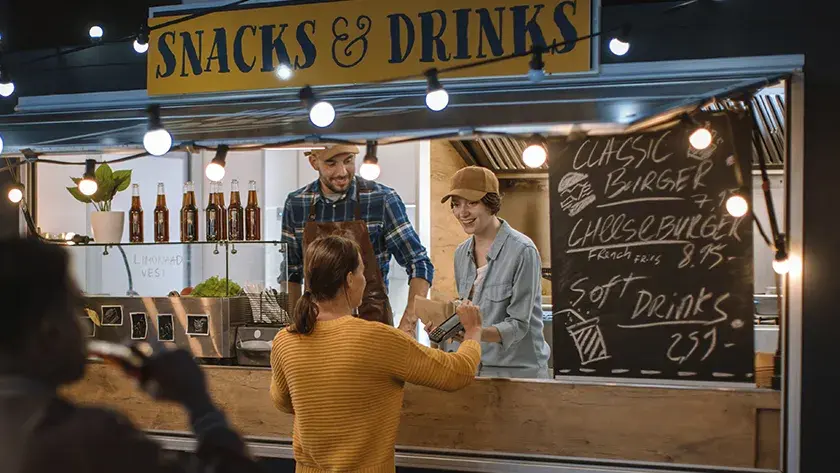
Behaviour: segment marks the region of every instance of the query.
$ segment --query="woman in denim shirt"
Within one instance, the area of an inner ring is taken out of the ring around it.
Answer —
[[[481,376],[532,378],[550,378],[548,364],[550,349],[544,337],[541,303],[541,258],[533,241],[496,216],[501,206],[498,181],[494,174],[486,168],[472,166],[460,170],[452,177],[450,191],[442,200],[443,204],[449,200],[453,214],[469,237],[457,249],[455,255],[455,277],[459,296],[462,300],[469,299],[480,308],[483,318]]]

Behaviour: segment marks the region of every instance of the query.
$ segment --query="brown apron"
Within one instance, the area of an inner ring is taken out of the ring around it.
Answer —
[[[361,305],[358,310],[358,317],[367,320],[381,322],[393,326],[393,317],[383,276],[372,245],[366,222],[360,218],[359,184],[357,180],[356,187],[355,220],[343,222],[316,222],[315,199],[310,206],[309,218],[304,228],[303,243],[304,254],[308,245],[320,237],[332,235],[338,235],[353,239],[360,246],[362,259],[365,265],[365,272],[366,286]]]

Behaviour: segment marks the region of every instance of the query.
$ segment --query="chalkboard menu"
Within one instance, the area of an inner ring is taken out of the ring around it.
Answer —
[[[751,143],[748,116],[724,112],[697,116],[713,134],[712,145],[698,151],[689,146],[689,134],[698,127],[684,122],[658,131],[627,135],[593,136],[550,142],[550,187],[552,255],[554,368],[556,375],[709,381],[754,382],[752,223],[749,214],[735,218],[726,211],[725,199],[740,190],[751,206]],[[744,177],[743,187],[738,186],[738,168]]]

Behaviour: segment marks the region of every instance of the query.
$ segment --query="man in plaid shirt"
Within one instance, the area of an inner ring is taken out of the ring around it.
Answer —
[[[320,222],[349,222],[356,219],[358,205],[358,215],[365,223],[382,278],[387,282],[390,260],[393,255],[410,277],[408,303],[398,328],[415,335],[417,317],[414,311],[414,296],[427,296],[434,274],[434,268],[416,232],[409,222],[404,204],[398,194],[391,188],[355,175],[355,158],[360,150],[355,146],[339,145],[310,153],[309,162],[319,175],[318,180],[289,194],[285,204],[282,222],[282,241],[288,244],[287,263],[290,301],[293,307],[300,296],[303,276],[303,250],[304,229],[308,221]]]

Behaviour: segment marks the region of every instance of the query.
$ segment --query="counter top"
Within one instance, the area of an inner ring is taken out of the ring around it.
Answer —
[[[403,447],[560,456],[742,467],[778,468],[780,396],[778,392],[759,389],[739,389],[652,387],[616,385],[578,384],[554,380],[539,381],[498,379],[478,379],[470,386],[453,394],[407,384],[398,442]],[[212,395],[238,429],[248,437],[286,439],[291,437],[293,417],[274,409],[268,394],[270,371],[266,369],[204,366]],[[173,404],[152,402],[115,368],[104,364],[90,364],[84,380],[67,389],[67,396],[79,402],[110,406],[125,413],[145,430],[185,432],[189,428],[182,410]]]

